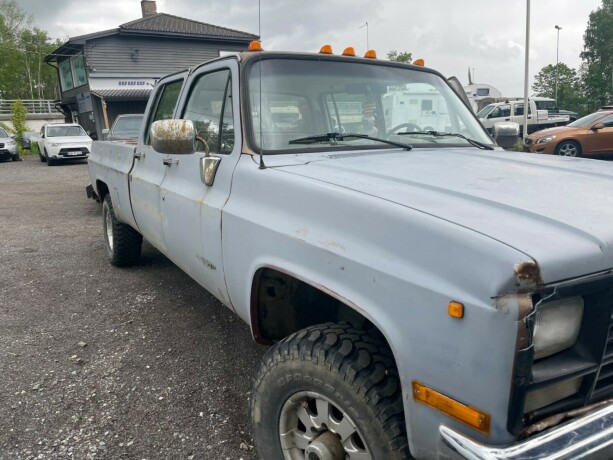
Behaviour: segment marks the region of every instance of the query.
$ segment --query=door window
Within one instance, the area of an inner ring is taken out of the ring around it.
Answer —
[[[515,104],[514,107],[514,116],[523,116],[524,114],[524,104],[522,103],[520,104]],[[531,108],[529,104],[529,109],[528,113],[531,114]]]
[[[509,117],[510,115],[510,105],[503,105],[496,108],[492,111],[488,117],[489,118]]]
[[[601,122],[604,126],[606,128],[613,128],[613,116],[609,116],[609,117],[604,118]]]
[[[192,120],[194,124],[199,140],[197,144],[197,151],[205,151],[204,144],[205,141],[210,153],[230,153],[234,145],[234,134],[230,69],[225,69],[200,76],[195,82],[190,92],[182,118]]]

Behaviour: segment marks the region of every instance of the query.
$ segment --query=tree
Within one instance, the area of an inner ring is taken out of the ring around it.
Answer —
[[[391,61],[406,63],[410,63],[412,59],[412,53],[408,52],[399,52],[395,50],[392,50],[387,53],[387,58]]]
[[[43,98],[52,99],[57,97],[56,71],[43,62],[44,57],[55,49],[58,45],[58,41],[52,41],[47,32],[32,26],[32,17],[25,12],[15,0],[0,0],[0,63],[0,98],[9,99]]]
[[[584,96],[590,109],[595,110],[600,106],[613,101],[613,32],[613,0],[602,0],[602,6],[591,13],[586,31],[584,35],[584,51],[580,54],[583,61],[581,69],[581,77]]]
[[[551,64],[544,67],[535,77],[535,81],[532,88],[536,96],[542,97],[555,98],[556,94],[555,88],[557,78],[557,99],[558,107],[563,109],[579,111],[581,108],[581,88],[579,78],[575,69],[569,67],[563,63],[559,63],[556,71],[556,66]]]

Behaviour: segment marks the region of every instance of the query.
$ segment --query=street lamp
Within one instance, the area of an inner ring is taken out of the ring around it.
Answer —
[[[557,105],[558,95],[558,86],[559,64],[559,38],[560,30],[563,28],[555,24],[555,28],[557,31],[557,36],[556,57],[556,68],[555,89],[555,95],[556,103]]]

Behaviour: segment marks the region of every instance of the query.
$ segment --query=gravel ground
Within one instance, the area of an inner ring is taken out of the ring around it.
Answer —
[[[152,459],[157,458],[254,459],[248,416],[251,373],[266,349],[253,343],[248,327],[213,297],[148,244],[144,243],[142,263],[130,269],[111,268],[104,255],[100,204],[86,198],[87,164],[83,162],[48,167],[32,155],[19,162],[0,162],[0,229],[3,239],[0,254],[0,459],[69,458]]]

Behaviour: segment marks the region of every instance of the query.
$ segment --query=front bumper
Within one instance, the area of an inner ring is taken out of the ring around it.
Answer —
[[[613,403],[602,408],[597,410],[521,442],[505,447],[489,446],[478,443],[463,435],[445,426],[440,427],[439,432],[444,442],[464,459],[475,460],[565,460],[584,458],[589,459],[613,459]]]

